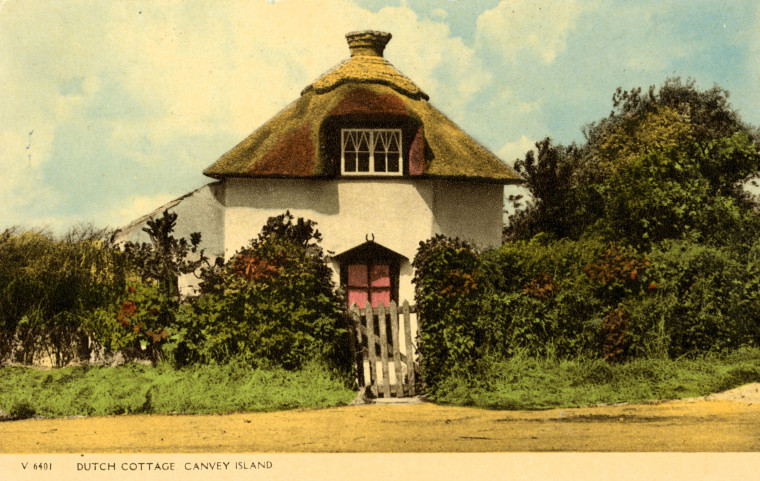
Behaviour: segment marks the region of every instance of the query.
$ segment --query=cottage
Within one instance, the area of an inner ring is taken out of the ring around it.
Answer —
[[[521,181],[517,174],[428,103],[428,95],[383,58],[383,50],[391,38],[389,33],[365,31],[346,34],[351,56],[301,91],[300,97],[207,168],[203,174],[218,180],[157,210],[152,216],[167,208],[179,214],[177,232],[181,236],[200,230],[207,254],[228,258],[257,235],[268,218],[288,210],[295,216],[316,221],[324,239],[322,245],[329,254],[336,281],[346,288],[350,303],[385,303],[413,298],[411,262],[420,242],[438,234],[464,238],[483,248],[500,245],[502,228],[503,186]],[[119,240],[139,240],[147,215],[119,231]]]

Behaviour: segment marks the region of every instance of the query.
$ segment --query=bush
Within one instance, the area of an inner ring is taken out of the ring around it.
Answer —
[[[180,362],[222,362],[234,356],[253,362],[268,362],[291,369],[297,369],[310,359],[325,360],[335,367],[347,368],[349,360],[347,331],[343,300],[336,291],[331,278],[331,273],[318,242],[319,236],[312,222],[299,219],[293,224],[293,216],[288,213],[271,219],[256,240],[252,240],[249,246],[236,253],[226,264],[204,272],[201,296],[190,305],[180,310],[177,321],[180,332],[174,357]]]
[[[760,338],[760,242],[737,249],[712,247],[685,241],[665,241],[658,243],[648,255],[642,255],[631,249],[589,238],[556,241],[540,234],[529,241],[516,241],[478,256],[462,242],[440,236],[422,244],[415,262],[417,301],[421,318],[421,344],[426,380],[433,393],[442,380],[459,372],[465,378],[476,358],[508,359],[516,355],[568,359],[583,356],[601,358],[614,362],[643,357],[672,358],[709,352],[725,352],[745,346],[757,346]]]
[[[603,255],[604,244],[594,239],[575,241],[564,239],[557,242],[540,234],[528,242],[519,241],[506,244],[499,249],[485,253],[481,257],[480,279],[483,285],[478,323],[485,334],[484,349],[503,357],[509,357],[519,352],[525,355],[554,355],[564,358],[585,354],[592,355],[601,352],[600,324],[609,303],[597,294],[596,287],[583,269]]]
[[[760,220],[747,207],[736,191],[736,182],[758,168],[758,157],[752,143],[745,134],[737,134],[731,138],[712,141],[705,147],[690,145],[655,152],[634,159],[600,186],[605,208],[605,216],[600,225],[606,229],[608,237],[641,249],[651,249],[656,243],[668,239],[685,239],[715,246],[750,242],[760,234]],[[709,177],[704,174],[709,170]]]
[[[665,348],[671,357],[710,351],[726,351],[743,346],[757,345],[760,340],[760,263],[753,259],[755,255],[741,256],[728,250],[681,241],[661,243],[651,254],[652,266],[649,271],[652,301],[631,301],[630,306],[632,330],[639,341],[633,343],[634,354],[641,355]],[[758,252],[757,244],[750,252]]]
[[[602,324],[602,328],[604,335],[604,360],[611,363],[618,362],[622,360],[626,347],[626,334],[629,318],[628,313],[623,309],[619,308],[611,311],[605,317]]]
[[[474,356],[481,333],[476,326],[479,285],[478,270],[479,263],[475,249],[467,242],[438,235],[427,241],[422,242],[413,261],[415,290],[415,301],[420,322],[420,333],[419,348],[421,355],[423,376],[427,385],[433,388],[452,371],[467,369]]]
[[[78,348],[86,343],[81,320],[114,303],[125,287],[125,265],[123,256],[108,243],[106,232],[82,227],[72,230],[58,240],[40,232],[18,233],[11,229],[0,234],[0,337],[0,359],[8,358],[14,350],[14,362],[31,363],[35,357],[43,353],[51,356],[57,365],[63,365],[79,356]]]
[[[89,313],[81,319],[82,326],[94,340],[108,352],[121,351],[128,358],[146,358],[155,363],[161,356],[162,349],[169,339],[170,333],[175,331],[176,306],[173,299],[166,296],[165,292],[156,281],[142,281],[137,277],[129,277],[129,284],[124,290],[120,297],[109,305]]]

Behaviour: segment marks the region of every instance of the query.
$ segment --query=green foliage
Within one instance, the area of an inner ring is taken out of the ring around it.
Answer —
[[[165,297],[174,300],[175,305],[179,305],[180,297],[178,278],[184,274],[195,273],[207,260],[202,249],[198,249],[201,239],[201,233],[191,233],[189,242],[186,238],[177,239],[172,235],[178,215],[165,210],[160,218],[147,220],[147,226],[142,230],[149,235],[151,243],[141,243],[125,242],[124,247],[124,252],[130,263],[136,270],[145,282],[158,282]],[[196,259],[191,260],[191,255],[195,255]]]
[[[539,356],[550,355],[569,357],[584,353],[600,353],[600,323],[608,304],[596,293],[597,287],[584,272],[584,267],[592,263],[603,250],[603,243],[591,239],[580,242],[567,240],[554,241],[540,235],[528,242],[518,241],[506,244],[497,250],[484,253],[481,257],[480,277],[483,284],[478,323],[484,334],[483,351],[498,357],[508,357],[518,354]]]
[[[736,151],[730,148],[723,149],[713,148],[710,155],[703,155],[703,151],[688,146],[658,152],[639,158],[623,167],[600,187],[605,206],[605,215],[601,226],[606,228],[607,236],[641,249],[650,249],[652,244],[667,239],[686,239],[714,244],[723,244],[728,240],[737,243],[745,243],[760,234],[760,222],[741,200],[724,192],[734,190],[734,183],[751,168],[760,169],[760,163],[750,167],[750,156],[734,155]],[[707,178],[701,172],[710,169],[726,173]],[[735,166],[741,162],[736,157],[747,161],[741,169]],[[730,163],[734,163],[734,174],[728,174]],[[727,144],[727,138],[714,144]],[[745,134],[736,134],[746,140]],[[742,143],[747,149],[754,148]]]
[[[518,160],[515,164],[515,170],[526,180],[525,185],[533,199],[524,206],[522,196],[509,197],[516,209],[510,216],[503,232],[505,240],[528,239],[539,233],[545,233],[557,238],[571,237],[576,239],[588,224],[599,216],[602,209],[598,193],[590,185],[587,179],[579,180],[578,175],[582,170],[579,163],[582,159],[582,154],[576,146],[565,147],[552,144],[548,138],[536,143],[537,156],[530,150],[524,159]]]
[[[627,341],[626,334],[629,318],[628,314],[624,309],[618,308],[611,311],[606,315],[602,324],[602,328],[604,336],[604,342],[603,347],[604,351],[603,356],[605,361],[612,363],[621,361],[625,353]]]
[[[718,248],[681,241],[671,241],[661,245],[651,253],[652,265],[648,275],[656,289],[651,293],[652,299],[645,301],[632,300],[628,303],[633,337],[630,347],[633,355],[666,354],[673,357],[711,351],[724,352],[744,346],[758,345],[760,338],[760,266],[757,259],[760,247],[757,241],[746,255],[736,254],[725,248]]]
[[[154,281],[143,282],[138,278],[132,277],[120,297],[109,305],[90,312],[80,318],[80,323],[87,333],[108,352],[122,351],[130,358],[146,358],[155,363],[160,359],[162,350],[169,338],[171,331],[175,331],[174,327],[177,308],[174,303],[174,299],[167,298],[164,290]]]
[[[698,142],[707,141],[712,139],[726,137],[747,128],[740,119],[737,113],[730,105],[728,99],[730,93],[717,85],[709,89],[701,91],[697,89],[693,79],[683,81],[677,77],[667,79],[656,93],[654,85],[650,87],[647,93],[643,95],[640,87],[625,91],[621,88],[617,89],[612,98],[614,109],[611,113],[610,118],[629,116],[662,106],[674,109],[694,127],[693,138]],[[593,123],[587,130],[593,130]]]
[[[176,370],[165,363],[154,366],[127,364],[116,367],[71,367],[47,371],[18,367],[0,367],[0,408],[15,417],[28,417],[36,414],[47,417],[78,416],[100,416],[133,413],[209,413],[255,411],[268,411],[297,408],[312,408],[345,405],[355,398],[355,392],[346,388],[344,379],[335,376],[328,368],[312,361],[299,370],[292,371],[271,367],[264,369],[252,367],[248,362],[232,360],[224,365],[195,365]]]
[[[613,109],[610,116],[585,128],[586,142],[580,146],[551,145],[548,139],[536,144],[538,156],[530,152],[514,165],[525,179],[533,200],[510,216],[504,239],[528,239],[542,232],[557,238],[577,238],[602,233],[607,239],[646,250],[662,239],[688,239],[699,242],[720,243],[727,231],[731,237],[727,242],[744,243],[758,235],[757,219],[749,215],[747,196],[737,185],[760,170],[760,161],[753,129],[743,123],[728,103],[728,92],[718,87],[701,91],[690,81],[669,78],[657,92],[653,86],[643,95],[640,88],[624,91],[619,88],[613,96]],[[522,203],[522,199],[513,198],[513,202]]]
[[[434,381],[427,384],[433,394],[449,377],[460,379],[473,369],[475,358],[509,359],[515,356],[547,357],[569,359],[583,356],[617,362],[645,357],[662,359],[699,355],[706,352],[726,352],[743,347],[759,345],[760,335],[760,242],[756,241],[741,250],[713,247],[684,240],[661,242],[647,255],[619,245],[592,238],[554,240],[542,234],[528,241],[515,241],[476,257],[470,253],[465,259],[477,268],[477,288],[466,297],[446,298],[442,283],[451,273],[465,270],[460,264],[463,253],[442,238],[424,243],[420,251],[426,270],[418,272],[417,287],[422,329],[423,362]]]
[[[34,353],[47,350],[61,366],[78,355],[70,350],[77,337],[83,334],[80,330],[80,319],[113,304],[125,287],[125,263],[122,255],[108,243],[106,233],[86,226],[72,230],[59,239],[37,232],[18,233],[10,229],[0,234],[0,344],[0,360],[9,354],[15,339],[18,348],[16,362],[31,362]]]
[[[175,356],[179,362],[221,362],[232,357],[240,357],[252,362],[269,362],[291,369],[298,368],[311,359],[326,360],[336,367],[347,368],[349,360],[347,332],[342,300],[336,291],[324,256],[316,241],[320,238],[312,222],[299,219],[293,224],[293,215],[288,214],[270,218],[262,233],[245,248],[239,251],[224,265],[205,271],[201,297],[181,310],[177,318],[179,333]]]
[[[637,113],[627,115],[603,129],[598,140],[590,146],[591,154],[603,172],[607,174],[615,172],[637,158],[661,150],[688,143],[692,140],[692,127],[687,118],[682,117],[674,108],[658,105],[654,105]]]
[[[415,290],[415,301],[421,326],[419,348],[421,355],[423,372],[427,385],[433,387],[453,370],[466,369],[473,358],[480,333],[476,330],[475,321],[477,317],[477,295],[479,287],[477,254],[472,246],[466,242],[439,235],[421,243],[413,262]]]
[[[429,398],[435,402],[445,404],[466,405],[492,409],[542,409],[583,406],[604,403],[635,402],[696,397],[740,386],[747,383],[760,381],[760,350],[748,349],[725,355],[709,354],[693,358],[680,358],[673,360],[654,358],[642,358],[614,364],[610,364],[599,358],[576,357],[571,359],[517,355],[507,359],[483,358],[472,371],[451,376],[444,380]]]
[[[288,210],[283,214],[268,218],[267,222],[263,227],[258,237],[260,241],[273,236],[281,238],[287,238],[295,244],[305,247],[316,247],[322,239],[321,233],[316,228],[317,223],[307,219],[299,218],[295,220]]]

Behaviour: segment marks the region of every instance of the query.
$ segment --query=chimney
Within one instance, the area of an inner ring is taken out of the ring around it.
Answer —
[[[351,32],[346,35],[347,40],[352,57],[357,56],[373,56],[382,57],[384,48],[391,39],[391,34],[384,32],[367,30],[363,31]]]

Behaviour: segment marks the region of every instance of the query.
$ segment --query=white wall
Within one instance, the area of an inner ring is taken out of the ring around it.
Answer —
[[[501,245],[503,218],[503,186],[499,184],[471,183],[466,182],[440,181],[435,183],[434,192],[434,229],[436,234],[442,234],[467,240],[480,249],[494,248]]]
[[[147,219],[161,217],[164,209],[177,214],[177,222],[173,235],[176,239],[184,237],[189,240],[190,234],[194,232],[202,232],[200,248],[204,249],[207,256],[213,259],[224,254],[224,223],[223,184],[216,182],[204,186],[180,198],[174,200],[162,206],[115,232],[114,241],[120,243],[128,241],[142,243],[150,243],[150,237],[142,229],[146,226]]]
[[[166,207],[179,214],[175,236],[188,236],[190,232],[200,231],[207,254],[211,257],[222,255],[227,259],[257,236],[269,217],[279,215],[289,210],[293,216],[314,220],[323,236],[322,246],[328,255],[336,255],[364,243],[368,235],[380,244],[406,257],[400,266],[399,299],[413,301],[412,269],[411,264],[420,243],[439,233],[468,240],[481,248],[497,247],[501,243],[503,188],[500,184],[477,184],[464,182],[399,179],[349,179],[327,180],[301,179],[257,179],[231,178],[221,182],[210,184],[155,211],[154,216]],[[147,237],[141,230],[148,218],[142,218],[120,231],[121,240],[147,241]],[[197,281],[191,275],[181,283],[187,292]],[[337,264],[333,260],[334,280],[339,282]]]
[[[399,284],[399,297],[413,302],[413,292],[411,263],[420,241],[430,238],[434,234],[433,207],[433,185],[432,181],[346,179],[332,180],[253,179],[227,179],[225,187],[225,257],[229,257],[258,234],[268,217],[280,214],[288,210],[296,217],[302,217],[314,220],[323,236],[322,248],[334,256],[366,242],[367,237],[407,258],[401,266]],[[337,264],[333,263],[336,283],[338,281]]]
[[[468,240],[481,248],[497,247],[501,244],[503,200],[503,186],[499,184],[480,184],[464,182],[400,179],[369,180],[365,179],[315,180],[275,179],[242,179],[238,178],[225,181],[225,257],[228,258],[258,234],[268,217],[281,214],[287,209],[296,217],[305,217],[318,223],[317,227],[323,235],[322,247],[331,254],[338,254],[364,243],[368,236],[374,236],[376,242],[406,257],[408,261],[401,264],[399,288],[399,298],[413,301],[412,269],[410,264],[416,253],[419,243],[439,233]]]
[[[296,217],[306,217],[318,223],[317,227],[323,236],[322,248],[339,254],[364,242],[367,236],[374,234],[376,242],[412,260],[419,240],[429,238],[433,233],[432,205],[433,201],[432,185],[429,181],[415,182],[408,180],[350,180],[230,179],[226,181],[225,196],[226,213],[225,228],[225,256],[229,257],[240,247],[256,236],[268,217],[280,214],[288,210]]]

